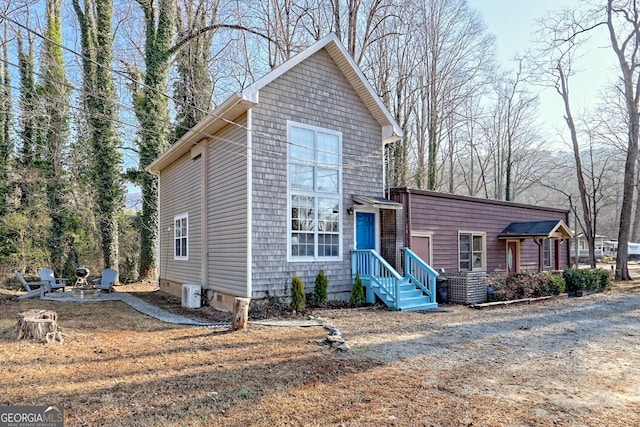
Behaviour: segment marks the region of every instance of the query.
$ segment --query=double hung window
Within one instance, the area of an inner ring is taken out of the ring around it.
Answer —
[[[174,259],[188,260],[188,214],[178,215],[179,216],[174,217]]]
[[[330,130],[290,122],[288,128],[289,153],[288,157],[289,207],[289,259],[332,258],[341,258],[341,155],[341,134]]]
[[[459,232],[459,270],[464,271],[485,270],[485,237],[484,233],[471,233]]]

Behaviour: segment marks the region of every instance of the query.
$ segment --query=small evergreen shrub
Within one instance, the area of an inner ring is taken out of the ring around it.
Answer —
[[[595,281],[599,288],[600,287],[606,287],[610,285],[610,281],[611,277],[609,271],[605,269],[598,269],[594,272],[596,277]]]
[[[294,276],[292,280],[291,287],[291,306],[292,310],[297,311],[304,311],[306,304],[306,297],[303,280],[298,276]]]
[[[315,279],[315,282],[313,296],[313,301],[316,306],[321,306],[325,304],[328,298],[327,294],[328,284],[328,280],[323,270],[320,270],[318,274]]]
[[[558,295],[565,291],[565,280],[562,275],[556,274],[549,276],[549,280],[547,284],[547,289],[549,294]]]
[[[565,269],[563,272],[563,277],[565,280],[567,292],[574,292],[580,290],[592,290],[607,286],[610,282],[609,271],[602,269],[592,271],[588,269]]]
[[[361,305],[365,303],[365,298],[364,291],[361,279],[359,273],[357,273],[354,282],[352,286],[350,300],[351,303],[357,305]]]

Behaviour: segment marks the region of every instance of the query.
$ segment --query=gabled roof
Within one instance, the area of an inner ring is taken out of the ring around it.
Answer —
[[[195,144],[213,134],[239,117],[252,107],[259,103],[259,94],[260,90],[296,66],[322,49],[326,49],[368,109],[381,126],[383,142],[388,143],[396,141],[403,137],[403,131],[392,115],[384,105],[382,101],[339,39],[334,33],[329,34],[253,83],[243,90],[232,95],[212,112],[204,118],[175,143],[163,154],[149,165],[147,169],[152,172],[158,172],[176,160],[188,151]]]
[[[544,221],[514,222],[510,224],[497,236],[501,239],[528,238],[558,238],[565,239],[572,238],[573,236],[572,232],[562,220],[548,220]]]

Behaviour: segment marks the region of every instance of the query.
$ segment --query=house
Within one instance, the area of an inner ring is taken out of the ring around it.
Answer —
[[[434,290],[436,273],[413,258],[408,261],[416,264],[414,277],[403,276],[386,263],[380,252],[399,253],[401,216],[396,214],[401,205],[384,198],[383,145],[402,138],[401,129],[337,37],[330,34],[225,101],[151,164],[147,170],[159,176],[159,286],[164,291],[180,296],[183,284],[200,285],[213,307],[228,309],[236,297],[253,298],[288,296],[292,276],[300,276],[310,293],[316,276],[322,268],[328,277],[330,296],[335,299],[348,299],[356,272],[361,274],[370,301],[378,296],[399,309],[435,307]],[[400,296],[411,303],[399,303]]]
[[[612,259],[616,259],[618,250],[618,240],[607,240],[603,242],[603,253],[604,257],[608,257]],[[628,261],[635,261],[640,260],[640,243],[636,243],[628,242],[627,257]]]
[[[486,275],[496,272],[514,273],[534,271],[557,271],[569,266],[569,247],[572,234],[568,227],[569,211],[523,204],[405,188],[395,188],[390,191],[390,198],[403,206],[403,245],[409,248],[428,264],[448,278],[454,302],[480,302],[486,299]],[[463,295],[456,295],[458,291]]]
[[[579,261],[582,262],[588,261],[589,255],[588,241],[584,233],[576,234],[570,246],[570,256],[571,262],[575,262],[576,247],[578,252]],[[602,260],[605,255],[605,236],[599,235],[594,236],[594,253],[596,260]]]

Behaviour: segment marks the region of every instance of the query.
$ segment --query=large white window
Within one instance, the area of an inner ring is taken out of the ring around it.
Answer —
[[[289,192],[289,259],[333,258],[340,259],[341,253],[341,134],[330,130],[289,122],[288,129],[289,153],[289,168],[288,172]]]
[[[182,214],[174,217],[174,259],[179,260],[188,260],[188,214]]]
[[[464,271],[485,270],[485,237],[484,233],[460,232],[459,235],[459,270]]]

